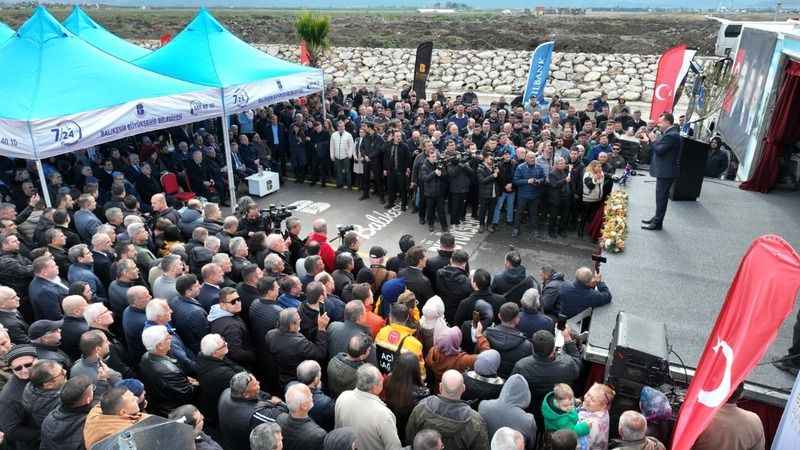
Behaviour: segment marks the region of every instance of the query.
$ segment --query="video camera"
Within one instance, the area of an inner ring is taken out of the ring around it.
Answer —
[[[343,243],[345,235],[350,231],[353,231],[355,227],[351,224],[337,224],[336,228],[338,232],[338,236],[333,238],[328,241],[333,243],[336,239],[340,239]]]
[[[297,209],[297,206],[288,206],[281,204],[279,207],[274,204],[270,204],[267,209],[261,209],[261,216],[266,220],[267,224],[271,225],[271,229],[266,231],[273,233],[281,233],[281,223],[286,219],[292,216],[292,211]]]

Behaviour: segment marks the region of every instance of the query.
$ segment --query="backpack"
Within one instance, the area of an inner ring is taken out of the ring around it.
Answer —
[[[405,340],[412,335],[406,335],[401,340],[396,350],[391,351],[379,345],[376,345],[376,355],[379,371],[384,374],[388,374],[392,372],[394,363],[399,359]]]

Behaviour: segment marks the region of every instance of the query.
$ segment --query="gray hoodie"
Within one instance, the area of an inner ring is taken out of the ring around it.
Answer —
[[[230,317],[234,315],[229,312],[222,309],[219,304],[216,304],[211,306],[207,319],[209,323],[219,318],[226,317]]]
[[[525,441],[525,448],[529,450],[536,448],[536,442],[537,429],[535,420],[533,415],[525,412],[531,401],[531,394],[525,378],[518,374],[513,374],[506,382],[501,391],[499,398],[495,400],[483,400],[479,406],[479,412],[486,422],[490,439],[500,427],[509,427],[523,434]]]

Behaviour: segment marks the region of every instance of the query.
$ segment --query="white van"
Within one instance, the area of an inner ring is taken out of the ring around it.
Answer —
[[[722,57],[733,57],[738,48],[739,42],[743,27],[747,26],[760,29],[764,29],[777,32],[796,32],[800,31],[800,23],[796,20],[788,20],[784,22],[764,21],[738,21],[710,16],[706,16],[707,19],[718,21],[720,25],[716,41],[715,50],[716,55]]]

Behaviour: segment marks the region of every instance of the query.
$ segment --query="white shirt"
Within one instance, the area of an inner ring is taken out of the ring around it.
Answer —
[[[341,132],[337,131],[330,137],[330,156],[332,161],[339,160],[348,159],[352,158],[354,151],[354,147],[355,147],[353,138],[351,134],[345,131]]]

